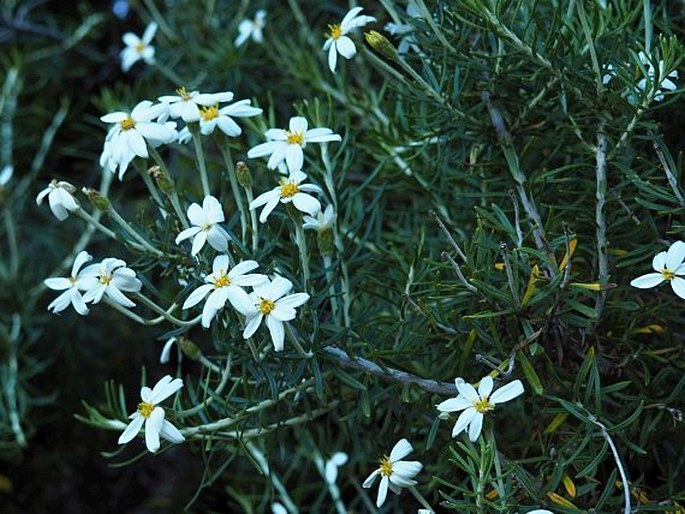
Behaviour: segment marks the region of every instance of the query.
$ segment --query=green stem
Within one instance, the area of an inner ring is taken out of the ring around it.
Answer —
[[[152,179],[145,169],[137,166],[136,165],[136,169],[141,176],[151,195],[154,200],[160,207],[164,207],[164,201]]]
[[[169,314],[177,308],[177,304],[173,304],[166,310],[141,293],[136,293],[135,297],[142,301],[146,305],[172,323],[179,326],[188,327],[192,327],[201,321],[201,314],[196,317],[190,320],[181,320]]]
[[[293,221],[295,228],[296,243],[299,249],[302,273],[303,285],[304,291],[308,291],[308,287],[310,276],[309,257],[304,230],[301,223],[294,220]]]
[[[491,423],[487,431],[488,447],[492,453],[496,475],[496,488],[500,502],[502,506],[502,512],[506,511],[506,501],[504,485],[502,478],[502,472],[499,454],[492,424]]]
[[[228,173],[230,183],[235,202],[240,212],[240,216],[242,240],[245,245],[246,241],[247,225],[247,210],[243,200],[237,179],[235,167],[232,158],[230,148],[227,144],[222,144],[220,147]]]
[[[164,253],[154,247],[144,238],[110,205],[109,209],[107,211],[111,218],[133,237],[144,249],[158,256],[163,256]]]
[[[408,489],[424,508],[428,509],[430,512],[434,514],[434,511],[430,505],[420,492],[413,486],[410,486]]]
[[[191,133],[194,145],[199,170],[201,177],[202,187],[204,196],[211,196],[208,177],[204,155],[202,148],[201,136],[197,124],[190,124],[189,129]]]
[[[258,248],[258,227],[259,227],[256,210],[254,209],[250,209],[250,223],[252,231],[252,248],[253,252],[256,252]],[[251,204],[254,199],[253,191],[251,186],[245,188],[248,205]]]
[[[111,230],[98,221],[97,219],[81,208],[80,208],[75,211],[73,211],[75,214],[85,220],[89,225],[94,227],[111,239],[118,240],[117,235]]]
[[[324,264],[326,278],[330,288],[328,289],[331,305],[333,315],[337,323],[341,323],[340,314],[340,307],[335,286],[335,276],[332,267],[332,259],[330,255],[322,255],[323,264]]]

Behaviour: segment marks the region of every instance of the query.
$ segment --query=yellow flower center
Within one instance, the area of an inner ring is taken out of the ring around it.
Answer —
[[[130,116],[129,116],[122,121],[121,120],[120,125],[123,130],[129,130],[135,127],[136,123],[134,119]]]
[[[480,413],[486,413],[486,412],[494,410],[494,405],[490,403],[488,398],[484,398],[479,400],[474,403],[474,408]]]
[[[264,315],[268,315],[274,310],[275,306],[275,302],[269,299],[262,299],[260,303],[258,308]]]
[[[664,268],[661,272],[665,281],[672,281],[675,277],[675,273],[672,271],[666,268]]]
[[[336,40],[340,38],[342,35],[342,30],[340,25],[338,24],[329,24],[328,27],[329,31],[329,35],[332,39]]]
[[[221,273],[223,274],[214,282],[217,287],[226,287],[230,285],[231,283],[230,277],[226,274]]]
[[[137,412],[141,414],[143,417],[148,418],[151,414],[154,409],[155,409],[155,405],[143,401],[138,404],[137,408]]]
[[[296,184],[288,182],[282,182],[280,189],[282,197],[288,198],[293,196],[299,192],[299,188]]]
[[[212,229],[213,225],[212,223],[205,223],[200,226],[201,230],[206,232]]]
[[[295,144],[303,146],[304,142],[304,134],[301,132],[290,131],[286,131],[286,140],[288,144]]]
[[[392,463],[389,457],[385,456],[380,460],[380,464],[379,471],[382,476],[387,476],[389,477],[392,473],[393,472]]]
[[[140,42],[135,45],[135,49],[138,53],[142,53],[145,50],[146,46],[143,42]]]
[[[188,101],[191,99],[191,95],[187,90],[185,87],[181,87],[177,89],[176,88],[176,93],[181,97],[183,101]]]
[[[111,283],[112,279],[112,278],[110,275],[104,274],[99,277],[99,282],[102,284],[107,285]]]
[[[204,106],[200,108],[200,112],[201,116],[205,121],[209,121],[218,117],[219,115],[218,104],[211,106],[204,107]]]

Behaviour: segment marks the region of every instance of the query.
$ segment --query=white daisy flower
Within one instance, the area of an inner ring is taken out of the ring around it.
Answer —
[[[641,289],[645,289],[655,287],[665,281],[670,282],[671,287],[676,294],[681,298],[685,299],[685,280],[679,276],[685,275],[685,242],[681,241],[676,241],[670,246],[668,250],[658,253],[653,259],[652,266],[656,273],[649,273],[636,278],[631,281],[630,285]]]
[[[176,238],[176,244],[192,237],[193,239],[191,255],[196,256],[207,242],[216,250],[222,252],[227,251],[230,237],[226,231],[217,224],[225,221],[223,210],[220,203],[215,197],[209,195],[204,198],[202,207],[196,203],[191,204],[187,211],[187,215],[190,222],[193,226],[182,231]]]
[[[208,329],[216,313],[223,308],[227,300],[240,312],[251,311],[253,304],[248,295],[241,287],[254,286],[269,279],[263,274],[247,274],[259,266],[255,260],[242,261],[229,270],[229,255],[219,255],[213,260],[212,273],[205,278],[206,283],[200,286],[192,292],[183,304],[182,309],[187,309],[193,307],[206,298],[202,314],[202,326]]]
[[[337,452],[331,456],[331,458],[326,461],[324,468],[324,478],[328,484],[333,484],[336,482],[338,474],[338,467],[346,464],[349,458],[347,453],[342,452]]]
[[[345,15],[340,24],[329,25],[328,37],[323,46],[323,50],[328,52],[328,62],[330,70],[335,74],[338,53],[346,59],[351,59],[356,53],[356,48],[354,42],[346,35],[352,30],[363,26],[368,23],[376,21],[375,17],[359,15],[363,9],[362,7],[355,7]]]
[[[241,21],[238,27],[239,34],[234,41],[234,45],[238,47],[242,46],[250,37],[254,42],[262,44],[263,40],[263,29],[265,25],[267,10],[261,9],[256,12],[254,20],[246,19]]]
[[[303,228],[320,232],[333,229],[335,222],[335,213],[332,205],[329,204],[325,210],[319,210],[315,217],[307,215],[303,216]]]
[[[250,106],[252,100],[247,99],[238,101],[219,109],[218,104],[200,107],[200,132],[204,135],[211,134],[217,126],[225,135],[231,137],[237,137],[242,133],[242,129],[232,118],[236,117],[240,118],[257,116],[262,113],[262,109]]]
[[[87,262],[92,260],[92,256],[85,251],[81,251],[76,257],[73,264],[70,277],[64,278],[48,278],[44,280],[44,284],[49,288],[53,290],[63,290],[64,292],[55,299],[48,305],[48,309],[54,313],[58,313],[64,310],[71,304],[78,313],[85,316],[89,311],[83,298],[80,291],[84,289],[83,279],[80,272],[82,266]]]
[[[292,202],[297,209],[311,216],[315,215],[321,208],[320,202],[308,193],[320,193],[323,191],[318,186],[311,184],[301,184],[307,178],[306,174],[300,171],[292,172],[289,177],[280,179],[280,185],[273,189],[262,194],[253,200],[249,205],[249,209],[255,209],[264,205],[261,213],[259,219],[261,223],[265,223],[269,215],[278,204],[279,202],[284,204]]]
[[[257,330],[264,318],[276,352],[283,351],[284,343],[284,322],[293,320],[296,316],[296,308],[308,301],[310,297],[308,293],[297,293],[288,295],[293,285],[291,281],[278,275],[273,281],[267,280],[253,286],[253,292],[249,294],[250,303],[249,308],[243,309],[241,313],[246,316],[246,324],[243,334],[244,339],[251,337]],[[233,305],[239,310],[238,305]]]
[[[157,405],[177,392],[183,385],[183,380],[179,378],[172,379],[171,375],[165,375],[151,390],[148,386],[142,387],[140,395],[142,400],[138,405],[136,411],[129,416],[130,422],[118,440],[118,444],[126,444],[136,437],[143,425],[145,430],[145,441],[148,451],[154,453],[160,449],[160,436],[169,442],[178,444],[186,440],[176,427],[165,419],[165,410]]]
[[[93,264],[85,267],[79,276],[83,279],[79,287],[84,291],[83,300],[87,302],[99,303],[104,294],[113,301],[125,307],[134,307],[135,303],[126,297],[122,292],[139,292],[142,288],[142,282],[136,278],[135,271],[127,267],[125,261],[115,258],[105,258],[101,263]]]
[[[69,216],[69,212],[77,210],[79,205],[72,195],[77,189],[70,183],[53,179],[48,186],[39,193],[36,198],[37,205],[41,205],[43,200],[47,195],[50,208],[55,217],[60,221],[64,220]]]
[[[637,87],[640,91],[646,92],[650,90],[655,90],[654,100],[658,102],[664,100],[664,95],[662,90],[673,91],[677,89],[677,85],[670,79],[678,79],[678,70],[673,70],[667,76],[665,73],[665,64],[663,60],[658,61],[658,72],[655,68],[650,57],[642,51],[638,55],[641,61],[647,68],[647,77],[643,78],[638,82]]]
[[[155,48],[150,44],[156,33],[158,27],[156,22],[151,22],[144,31],[142,38],[130,32],[123,34],[122,39],[126,46],[120,54],[122,70],[127,73],[136,61],[142,60],[149,65],[154,64]]]
[[[374,470],[362,484],[364,488],[370,488],[375,481],[377,476],[381,476],[376,505],[379,509],[386,500],[388,488],[398,495],[401,491],[401,488],[412,487],[418,483],[413,479],[421,470],[423,466],[419,461],[403,461],[401,460],[414,450],[411,444],[405,439],[401,439],[393,448],[389,456],[384,456],[380,461],[380,467]]]
[[[463,411],[458,418],[452,432],[452,437],[455,437],[468,428],[468,434],[471,441],[476,441],[481,433],[484,414],[491,411],[495,410],[497,404],[507,402],[524,393],[524,387],[520,380],[513,381],[493,392],[494,381],[489,375],[480,380],[478,391],[470,384],[466,382],[460,377],[455,380],[456,386],[459,393],[457,397],[446,400],[437,405],[437,409],[442,412],[450,412]]]
[[[170,95],[159,97],[159,101],[168,105],[168,113],[170,117],[175,119],[180,118],[187,123],[192,122],[198,122],[201,118],[200,107],[210,107],[220,103],[228,102],[232,101],[234,94],[228,91],[216,93],[200,93],[197,91],[188,92],[184,86],[176,90],[177,95]]]
[[[248,151],[248,158],[254,158],[270,155],[267,165],[271,170],[277,168],[279,164],[285,160],[290,173],[301,170],[304,161],[303,150],[308,143],[320,143],[334,141],[341,141],[341,136],[332,132],[330,128],[320,128],[308,129],[308,123],[306,119],[298,116],[290,118],[288,130],[272,128],[266,131],[265,135],[269,141],[258,145]]]

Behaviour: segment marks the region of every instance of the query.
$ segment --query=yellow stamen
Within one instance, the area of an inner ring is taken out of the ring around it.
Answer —
[[[286,140],[288,144],[296,144],[303,147],[304,141],[304,135],[302,132],[286,131]]]
[[[393,473],[392,463],[389,457],[385,456],[380,460],[380,464],[379,471],[382,476],[389,476]]]
[[[299,188],[296,184],[288,182],[282,181],[280,189],[282,197],[288,198],[293,196],[299,192]]]
[[[104,274],[99,277],[99,282],[102,284],[107,285],[111,283],[112,279],[112,277],[106,274]]]
[[[664,268],[661,272],[665,281],[672,281],[675,277],[675,273],[672,271],[666,268]]]
[[[209,121],[218,117],[219,115],[218,104],[213,106],[201,107],[200,110],[200,115],[205,121]]]
[[[474,408],[480,413],[486,413],[486,412],[494,410],[495,407],[489,402],[488,398],[484,398],[486,399],[481,399],[475,402],[474,404]]]
[[[187,90],[185,87],[181,87],[177,89],[176,88],[176,93],[181,97],[183,101],[187,101],[191,99],[191,95]]]
[[[258,308],[264,315],[268,315],[274,310],[275,306],[275,302],[269,299],[262,299],[260,303]]]
[[[151,414],[154,409],[155,409],[155,405],[143,401],[138,404],[137,408],[137,412],[141,414],[143,417],[148,418]]]
[[[120,125],[123,130],[129,130],[135,127],[136,122],[135,121],[131,116],[128,116],[128,117],[120,122]]]
[[[144,43],[140,42],[136,44],[134,48],[138,53],[142,53],[145,50],[146,46]]]
[[[342,35],[342,30],[340,25],[338,24],[329,24],[328,27],[329,31],[328,36],[335,40],[339,39]]]
[[[230,277],[226,274],[222,274],[215,282],[216,287],[226,287],[230,285],[231,283]]]

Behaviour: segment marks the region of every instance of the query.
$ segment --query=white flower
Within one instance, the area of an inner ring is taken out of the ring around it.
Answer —
[[[122,292],[140,292],[143,283],[136,276],[135,271],[127,267],[125,261],[115,258],[105,258],[101,263],[89,265],[81,273],[82,280],[81,287],[85,292],[83,298],[85,302],[99,303],[104,295],[113,301],[125,307],[134,307],[135,303],[126,297]]]
[[[303,228],[306,229],[315,230],[319,232],[332,229],[335,223],[335,213],[332,205],[330,203],[325,210],[319,210],[315,217],[307,215],[303,217]]]
[[[412,487],[417,483],[413,478],[420,472],[423,466],[419,461],[403,461],[401,460],[414,450],[411,444],[405,439],[401,439],[393,448],[389,456],[384,456],[380,461],[380,465],[378,469],[374,470],[364,482],[362,487],[367,488],[372,486],[377,476],[381,476],[381,480],[378,492],[376,505],[379,509],[386,500],[388,488],[390,488],[394,493],[399,494],[401,488]]]
[[[252,102],[248,99],[238,101],[219,109],[218,104],[200,107],[200,130],[203,135],[211,134],[217,126],[225,135],[231,137],[238,137],[242,132],[242,128],[231,118],[236,117],[240,118],[257,116],[262,113],[262,109],[249,106]]]
[[[265,21],[267,10],[261,9],[256,12],[254,20],[245,19],[241,21],[238,27],[239,34],[234,41],[234,44],[237,48],[241,46],[251,37],[254,42],[259,43],[263,43],[263,29],[265,25]]]
[[[318,186],[311,184],[301,184],[301,182],[307,179],[306,174],[300,171],[292,172],[289,177],[280,179],[280,185],[275,188],[260,195],[249,204],[249,209],[255,209],[264,205],[261,213],[259,219],[261,223],[265,223],[269,215],[278,204],[280,202],[285,204],[292,202],[297,209],[312,216],[320,210],[321,206],[318,200],[307,193],[311,192],[320,193],[322,192]]]
[[[142,401],[138,404],[136,412],[129,416],[130,422],[118,440],[118,444],[125,444],[131,441],[139,432],[141,428],[145,425],[145,439],[147,450],[153,453],[160,449],[160,436],[171,443],[181,443],[186,439],[175,426],[165,419],[165,410],[157,405],[163,401],[183,387],[183,381],[179,378],[174,379],[166,374],[152,389],[143,386],[140,394]]]
[[[170,95],[159,97],[159,101],[169,105],[168,115],[175,119],[180,118],[187,123],[192,122],[198,122],[201,118],[200,107],[208,107],[225,102],[230,102],[233,98],[234,94],[228,91],[217,93],[200,93],[196,91],[189,92],[183,87],[176,90],[177,95]]]
[[[604,73],[602,76],[602,83],[603,85],[607,85],[616,75],[616,73],[613,64],[609,63],[604,68]]]
[[[658,253],[653,259],[652,266],[656,273],[649,273],[636,278],[631,281],[630,285],[641,289],[645,289],[654,287],[660,284],[664,281],[670,282],[671,287],[676,294],[681,298],[685,299],[685,280],[679,276],[685,275],[685,242],[681,241],[676,241],[670,246],[668,250]]]
[[[390,22],[385,25],[384,30],[395,36],[404,36],[401,38],[397,49],[400,54],[406,53],[411,47],[411,45],[415,44],[415,39],[409,34],[414,31],[414,25],[407,23],[398,23]],[[408,4],[406,11],[407,15],[412,18],[416,18],[421,16],[420,10],[413,4]]]
[[[172,142],[177,139],[175,124],[154,122],[167,107],[162,104],[155,104],[148,100],[138,103],[130,113],[121,111],[108,114],[99,118],[106,123],[111,123],[115,125],[108,131],[100,161],[102,167],[114,171],[119,166],[119,178],[121,179],[128,165],[135,156],[148,158],[148,151],[146,142],[153,146]]]
[[[456,386],[459,393],[457,397],[446,400],[437,405],[437,409],[442,412],[448,412],[463,411],[458,418],[452,432],[452,437],[456,437],[468,427],[468,434],[471,441],[476,441],[481,432],[484,414],[491,411],[495,410],[497,404],[507,402],[520,395],[525,391],[520,379],[510,382],[493,393],[494,381],[489,375],[480,380],[478,391],[470,384],[459,378],[455,379]]]
[[[217,312],[223,308],[227,300],[240,312],[250,311],[253,307],[253,303],[245,291],[240,287],[252,286],[269,280],[265,275],[257,274],[246,274],[259,266],[255,260],[242,261],[229,271],[229,260],[228,255],[219,255],[213,260],[212,273],[205,278],[206,283],[200,286],[191,293],[184,303],[182,308],[187,309],[196,305],[206,297],[202,315],[202,326],[208,328]]]
[[[330,128],[320,128],[308,129],[308,123],[306,119],[298,116],[290,119],[288,130],[271,128],[264,134],[269,141],[258,145],[248,151],[248,158],[254,158],[270,155],[267,165],[270,169],[274,169],[285,160],[290,172],[299,171],[304,163],[303,150],[308,143],[320,143],[332,141],[341,141],[341,136],[332,132]]]
[[[80,291],[83,289],[83,279],[80,272],[81,267],[87,262],[92,260],[92,256],[85,251],[81,251],[76,257],[73,264],[70,277],[66,278],[48,278],[44,280],[44,284],[49,288],[53,290],[64,290],[64,292],[55,299],[48,305],[48,309],[54,313],[58,313],[64,310],[71,304],[78,313],[85,316],[89,311],[83,298]]]
[[[337,452],[332,455],[330,459],[326,461],[324,469],[324,478],[328,484],[333,484],[336,482],[338,474],[338,468],[346,463],[347,463],[349,457],[346,453],[342,452]]]
[[[226,231],[217,224],[225,220],[223,210],[220,203],[214,196],[209,195],[204,198],[202,207],[196,203],[191,204],[187,211],[188,218],[190,222],[194,226],[184,230],[176,237],[176,244],[193,237],[191,255],[196,256],[207,241],[215,250],[223,252],[227,251],[230,237]]]
[[[250,304],[249,309],[245,309],[240,312],[246,316],[246,324],[243,334],[244,339],[251,337],[256,331],[264,318],[270,334],[276,352],[282,351],[284,346],[284,322],[293,320],[296,316],[296,309],[310,299],[308,293],[297,293],[284,296],[291,290],[293,285],[291,281],[278,275],[273,281],[267,280],[253,286],[253,292],[249,294]]]
[[[280,503],[279,502],[275,502],[271,504],[271,508],[272,514],[288,514],[288,512],[284,506]]]
[[[346,35],[352,30],[363,26],[368,23],[376,21],[375,17],[359,15],[363,9],[362,7],[355,7],[345,15],[340,24],[329,25],[329,30],[328,37],[323,46],[323,50],[328,52],[328,62],[330,70],[335,73],[338,53],[347,59],[351,59],[356,53],[356,48],[353,41]]]
[[[664,95],[661,90],[673,91],[677,89],[677,85],[670,79],[678,79],[678,74],[677,70],[673,70],[667,76],[665,73],[665,64],[663,60],[658,61],[658,73],[655,69],[650,56],[641,51],[638,55],[641,61],[647,68],[647,77],[642,78],[637,84],[637,88],[641,91],[646,92],[651,90],[655,91],[654,100],[658,102],[664,100]]]
[[[155,22],[151,22],[144,31],[142,38],[130,32],[123,34],[122,39],[126,46],[120,53],[122,71],[128,72],[132,65],[141,59],[148,64],[154,64],[155,48],[150,44],[156,33],[158,27]]]
[[[14,169],[12,165],[5,165],[0,173],[0,189],[4,187],[8,184],[12,177],[14,172]]]
[[[69,212],[77,210],[79,205],[72,195],[76,189],[74,186],[66,182],[53,179],[48,186],[37,195],[36,200],[37,205],[41,205],[44,198],[48,195],[48,200],[50,208],[55,217],[60,221],[64,220],[69,216]]]

